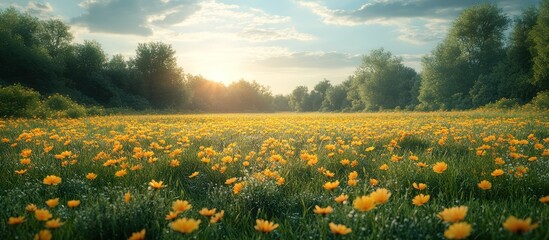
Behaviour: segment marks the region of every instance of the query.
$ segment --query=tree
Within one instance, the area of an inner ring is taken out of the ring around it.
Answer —
[[[308,100],[307,100],[309,96],[308,92],[308,88],[305,86],[297,86],[292,92],[289,98],[289,104],[293,111],[299,112],[308,111],[309,108],[308,104]]]
[[[331,89],[331,83],[326,79],[323,80],[316,85],[315,86],[309,95],[309,99],[311,111],[319,111],[325,98],[326,92],[330,87]]]
[[[503,42],[504,38],[504,31],[507,27],[509,20],[496,5],[482,4],[465,9],[454,22],[447,36],[442,43],[438,45],[431,54],[423,59],[423,72],[419,98],[424,109],[464,109],[472,106],[471,96],[483,91],[470,91],[476,84],[480,84],[477,89],[484,88],[483,81],[477,81],[481,75],[488,76],[504,56]],[[494,95],[494,92],[488,93]]]
[[[289,104],[289,96],[287,96],[279,94],[280,95],[275,95],[273,99],[273,110],[276,111],[280,112],[285,111],[290,111],[292,110]]]
[[[61,52],[67,51],[70,46],[73,36],[70,32],[70,27],[62,22],[61,20],[55,19],[51,19],[44,21],[40,22],[38,36],[40,44],[44,47],[53,58],[59,57],[63,53]]]
[[[160,42],[153,42],[149,43],[140,43],[136,51],[136,56],[133,64],[143,82],[143,88],[147,99],[153,107],[162,109],[173,108],[181,108],[185,103],[187,99],[183,78],[183,70],[177,66],[177,62],[175,56],[175,52],[170,45]]]
[[[370,110],[376,110],[380,108],[386,108],[391,109],[397,107],[404,107],[410,104],[412,100],[411,91],[413,85],[416,78],[417,74],[412,68],[407,67],[402,64],[402,59],[394,56],[389,52],[382,49],[377,49],[370,52],[370,54],[363,56],[362,63],[355,72],[354,80],[355,84],[358,88],[359,94],[367,109]]]
[[[532,83],[538,87],[541,91],[549,89],[549,43],[549,0],[543,0],[540,6],[539,11],[539,15],[537,18],[537,22],[530,33],[530,37],[534,43],[534,47],[532,49],[534,53],[533,62],[533,79]]]

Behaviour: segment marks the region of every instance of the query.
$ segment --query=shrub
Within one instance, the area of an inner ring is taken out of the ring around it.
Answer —
[[[40,94],[37,92],[31,89],[18,84],[14,85],[0,88],[0,116],[7,117],[31,117],[35,115],[35,110],[39,107],[40,103]]]
[[[501,99],[493,103],[490,103],[484,106],[485,108],[492,109],[513,109],[519,107],[519,101],[520,100],[516,99],[501,98]]]
[[[58,94],[53,94],[47,98],[44,102],[44,104],[50,116],[77,118],[86,116],[87,112],[83,106],[78,104],[72,100],[68,97]]]
[[[543,92],[539,92],[531,101],[530,104],[534,107],[541,110],[545,110],[549,109],[549,92],[547,91]]]

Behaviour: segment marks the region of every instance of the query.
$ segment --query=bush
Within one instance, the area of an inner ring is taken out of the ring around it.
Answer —
[[[484,106],[485,108],[492,109],[498,109],[502,110],[507,109],[514,109],[519,107],[519,100],[514,98],[512,99],[505,98],[501,98],[501,99],[497,101],[494,103],[490,103]]]
[[[87,114],[86,110],[83,106],[78,104],[72,100],[68,97],[58,94],[53,94],[47,98],[44,102],[45,108],[46,106],[46,111],[50,113],[49,116],[76,118],[83,117]]]
[[[542,110],[548,110],[549,108],[549,92],[545,91],[546,92],[539,92],[531,101],[529,105],[531,105],[535,108]]]
[[[34,116],[36,111],[40,104],[40,94],[37,92],[31,89],[18,84],[14,85],[0,88],[0,116],[5,117],[30,117]]]

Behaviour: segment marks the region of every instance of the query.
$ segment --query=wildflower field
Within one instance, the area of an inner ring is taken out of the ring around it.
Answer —
[[[475,111],[470,112],[420,113],[332,114],[230,114],[214,115],[118,116],[42,120],[0,119],[0,159],[2,171],[0,178],[0,235],[2,239],[174,239],[184,238],[211,239],[482,239],[549,239],[549,117],[548,113],[497,113]]]

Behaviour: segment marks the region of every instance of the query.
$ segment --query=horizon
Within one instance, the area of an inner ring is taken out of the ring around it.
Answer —
[[[122,54],[127,59],[134,55],[138,43],[158,41],[170,44],[176,52],[179,66],[188,74],[201,75],[207,79],[228,85],[239,80],[254,81],[269,88],[273,94],[289,94],[296,86],[306,86],[310,89],[325,78],[335,85],[340,83],[353,73],[360,64],[362,55],[367,54],[374,49],[383,48],[402,58],[405,65],[421,71],[420,59],[442,41],[455,17],[465,8],[482,2],[474,1],[442,1],[426,0],[410,2],[392,0],[386,1],[307,1],[289,0],[273,2],[267,1],[202,1],[196,0],[180,1],[160,0],[156,1],[90,0],[69,3],[58,1],[8,1],[0,4],[0,8],[14,7],[41,19],[58,18],[70,25],[77,44],[87,40],[97,40],[108,55]],[[500,0],[483,2],[496,3],[511,20],[527,7],[538,5],[538,0],[517,1]]]

